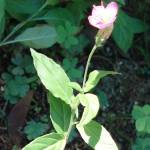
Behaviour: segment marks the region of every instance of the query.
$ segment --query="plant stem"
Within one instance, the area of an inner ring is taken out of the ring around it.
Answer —
[[[74,121],[75,117],[75,110],[72,110],[71,116],[70,123],[67,134],[66,138],[66,142],[67,141],[71,132],[72,128],[74,124],[75,119]]]
[[[32,20],[32,18],[33,18],[39,14],[47,5],[47,2],[45,3],[41,6],[37,12],[36,12],[31,16],[24,21],[19,24],[16,26],[14,28],[6,37],[7,38],[3,38],[5,39],[0,43],[0,46],[5,45],[8,43],[9,45],[9,40],[7,43],[6,41],[11,37],[20,29],[26,24]]]
[[[85,86],[87,75],[90,63],[92,57],[97,47],[96,44],[95,44],[90,53],[87,61],[85,70],[84,75],[83,83],[82,88],[86,87]]]

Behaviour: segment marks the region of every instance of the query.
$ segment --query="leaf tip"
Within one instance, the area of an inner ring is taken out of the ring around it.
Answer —
[[[32,54],[36,51],[34,49],[30,48],[31,55]]]

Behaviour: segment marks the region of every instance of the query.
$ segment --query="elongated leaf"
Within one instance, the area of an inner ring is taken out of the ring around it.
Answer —
[[[88,123],[97,115],[99,108],[99,101],[96,95],[88,93],[89,94],[79,94],[79,96],[78,96],[80,101],[83,106],[85,106],[83,114],[81,119],[79,123],[79,127],[80,126],[84,125]]]
[[[4,31],[5,17],[5,0],[0,0],[0,39],[1,39],[3,31]]]
[[[15,40],[10,43],[13,43],[20,42],[30,47],[39,49],[40,48],[46,48],[50,47],[57,42],[56,41],[57,34],[54,28],[47,25],[41,25],[43,26],[39,26],[26,29],[25,31],[15,38]]]
[[[48,93],[48,101],[50,105],[50,117],[52,121],[52,123],[54,127],[57,132],[57,133],[61,133],[63,134],[68,131],[68,130],[70,124],[71,114],[71,110],[70,106],[63,101],[59,99],[54,97],[51,93]]]
[[[37,71],[39,77],[44,85],[55,97],[59,98],[69,104],[73,95],[73,91],[71,87],[69,86],[70,82],[69,78],[68,77],[65,73],[63,69],[51,59],[50,59],[44,55],[37,52],[32,49],[31,48],[31,53],[34,61],[34,65]]]
[[[89,75],[89,77],[84,88],[84,92],[87,92],[94,88],[102,78],[108,75],[110,75],[119,74],[117,72],[109,71],[97,70],[92,71]]]
[[[48,134],[40,137],[34,140],[24,147],[22,150],[63,150],[65,146],[66,142],[64,136],[60,134],[54,133],[50,133],[52,134]]]
[[[19,20],[23,20],[23,19],[27,18],[37,11],[38,11],[38,10],[42,5],[44,1],[42,0],[5,0],[6,2],[6,9],[9,14],[13,17]]]
[[[98,123],[94,121],[91,121],[91,122],[84,126],[81,126],[83,127],[77,125],[77,128],[80,134],[84,141],[94,149],[97,150],[118,150],[118,149],[114,141],[109,133],[103,126]]]

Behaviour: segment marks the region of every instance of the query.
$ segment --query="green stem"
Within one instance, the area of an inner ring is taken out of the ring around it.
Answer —
[[[16,26],[14,28],[11,32],[11,33],[6,36],[6,38],[4,38],[4,39],[0,44],[0,46],[6,45],[8,43],[9,44],[12,42],[9,43],[9,41],[7,42],[7,40],[11,37],[20,29],[25,25],[33,19],[31,18],[33,18],[39,14],[47,5],[47,3],[45,3],[39,8],[40,9],[31,16],[27,19]]]
[[[75,110],[72,110],[71,116],[70,123],[66,137],[66,142],[68,139],[74,124],[75,119],[74,121],[75,117]]]
[[[84,75],[83,83],[82,88],[86,87],[85,86],[87,76],[88,70],[90,63],[92,57],[97,47],[96,44],[95,44],[90,53],[87,61],[85,70]]]

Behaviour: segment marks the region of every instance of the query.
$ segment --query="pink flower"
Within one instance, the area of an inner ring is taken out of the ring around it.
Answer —
[[[106,6],[108,7],[104,7],[104,5],[103,4],[99,6],[95,6],[95,5],[93,6],[92,15],[88,17],[89,23],[93,26],[99,29],[103,29],[108,27],[112,25],[113,25],[114,21],[116,20],[116,16],[118,11],[118,4],[115,2],[111,2]]]

